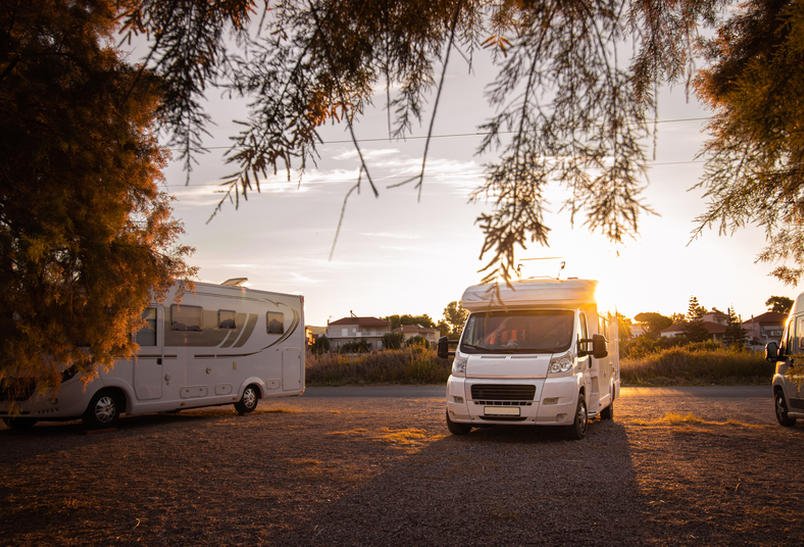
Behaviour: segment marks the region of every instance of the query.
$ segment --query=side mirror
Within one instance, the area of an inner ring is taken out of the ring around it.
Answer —
[[[448,340],[449,339],[445,336],[439,338],[437,348],[437,353],[438,357],[443,358],[449,358]]]
[[[608,357],[607,342],[604,336],[599,334],[594,334],[592,337],[592,356],[597,359]]]
[[[776,361],[779,356],[779,345],[775,342],[769,342],[765,347],[765,359],[768,361]]]

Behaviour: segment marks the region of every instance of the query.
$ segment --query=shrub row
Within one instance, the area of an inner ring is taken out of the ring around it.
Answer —
[[[434,350],[418,346],[413,346],[405,349],[388,350],[366,354],[324,354],[319,356],[307,355],[306,379],[307,385],[385,384],[445,384],[450,372],[451,360],[438,358]]]
[[[621,379],[624,386],[716,385],[754,384],[768,384],[773,374],[774,365],[765,361],[759,353],[721,348],[711,344],[702,343],[679,347],[672,347],[637,358],[626,358],[621,360]],[[434,350],[415,346],[403,349],[389,350],[364,354],[341,354],[307,355],[306,381],[308,385],[385,384],[444,384],[450,372],[451,360],[438,358]]]
[[[774,372],[774,365],[764,360],[759,353],[747,351],[713,347],[702,344],[680,347],[673,347],[637,358],[621,359],[621,378],[623,385],[650,386],[689,385],[704,385],[769,384]]]

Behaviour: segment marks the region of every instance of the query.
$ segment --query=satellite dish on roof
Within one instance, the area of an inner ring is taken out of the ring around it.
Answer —
[[[239,287],[248,281],[248,277],[237,277],[228,279],[221,284],[224,286],[228,286]]]

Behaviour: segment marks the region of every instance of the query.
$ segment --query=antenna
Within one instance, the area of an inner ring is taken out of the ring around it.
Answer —
[[[230,278],[225,281],[220,285],[227,286],[239,287],[248,281],[248,277],[237,277],[235,278]]]

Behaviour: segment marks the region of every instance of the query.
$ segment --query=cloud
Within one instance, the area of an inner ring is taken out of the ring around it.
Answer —
[[[395,148],[371,149],[361,149],[361,152],[364,158],[367,162],[375,159],[399,154],[400,153],[399,149]],[[359,156],[354,148],[331,157],[335,160],[341,161],[345,160],[357,160]]]

